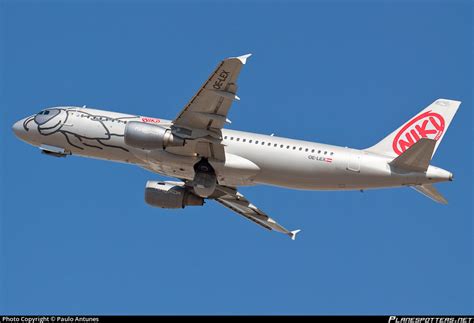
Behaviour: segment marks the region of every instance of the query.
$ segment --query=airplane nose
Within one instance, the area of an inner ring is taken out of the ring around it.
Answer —
[[[23,139],[24,139],[25,135],[26,135],[26,131],[23,126],[23,120],[21,120],[16,122],[15,122],[12,127],[12,129],[14,133],[18,138]]]

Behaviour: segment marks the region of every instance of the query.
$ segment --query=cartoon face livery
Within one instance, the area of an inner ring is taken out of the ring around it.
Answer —
[[[437,140],[442,136],[445,128],[445,121],[442,115],[431,111],[427,111],[414,118],[402,127],[395,137],[392,146],[394,151],[397,155],[401,155],[404,152],[421,138],[427,138]]]
[[[40,111],[34,118],[34,122],[37,124],[39,133],[43,135],[49,135],[59,131],[66,121],[68,117],[67,111],[62,109],[52,108],[54,109],[48,109]]]
[[[102,111],[72,107],[56,107],[43,110],[36,114],[17,122],[14,126],[14,130],[18,137],[22,138],[27,138],[41,144],[47,144],[52,145],[51,141],[54,141],[54,145],[62,147],[70,146],[82,150],[89,148],[95,148],[96,150],[113,149],[117,149],[128,152],[128,149],[123,146],[117,138],[123,137],[124,129],[127,119],[137,119],[139,116],[121,115],[112,117],[95,113]]]

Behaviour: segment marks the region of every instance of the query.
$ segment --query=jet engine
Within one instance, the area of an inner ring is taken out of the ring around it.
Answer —
[[[194,165],[195,175],[193,181],[193,187],[195,194],[201,197],[206,198],[213,194],[215,190],[216,186],[217,180],[215,172],[213,168],[208,161],[208,160],[203,158],[199,162]]]
[[[184,139],[172,134],[170,129],[167,129],[157,125],[133,121],[129,121],[125,127],[124,140],[126,144],[132,147],[151,150],[152,149],[162,149],[169,146],[184,146],[185,142]]]
[[[174,182],[148,181],[146,185],[145,194],[145,199],[146,203],[154,207],[167,208],[183,208],[186,206],[201,206],[205,203],[203,198],[195,195],[180,182]]]

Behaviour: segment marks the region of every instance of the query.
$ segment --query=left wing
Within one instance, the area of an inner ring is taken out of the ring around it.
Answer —
[[[296,234],[301,231],[299,230],[290,231],[280,225],[250,202],[241,194],[234,189],[229,187],[218,186],[216,190],[218,195],[214,199],[221,204],[235,212],[243,216],[257,224],[269,230],[274,230],[285,234],[291,237],[292,240],[295,240]]]
[[[184,127],[190,129],[200,129],[207,130],[216,129],[221,129],[224,125],[227,119],[227,114],[231,105],[234,100],[239,100],[236,94],[237,90],[237,81],[241,68],[246,62],[247,58],[252,54],[243,55],[243,56],[228,58],[221,61],[217,67],[195,95],[179,114],[173,122],[176,127]]]
[[[170,147],[168,150],[173,153],[188,156],[197,155],[208,158],[214,158],[218,160],[225,160],[224,148],[221,143],[222,136],[221,131],[226,122],[231,122],[226,118],[233,101],[240,100],[236,94],[237,90],[237,81],[241,68],[245,64],[247,59],[251,54],[241,56],[223,59],[209,77],[190,101],[173,121],[172,131],[179,137],[186,139],[186,145],[183,147]]]

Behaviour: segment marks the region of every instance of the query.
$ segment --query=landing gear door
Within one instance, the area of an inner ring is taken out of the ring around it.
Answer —
[[[351,155],[348,160],[347,166],[347,170],[350,171],[359,173],[360,171],[360,157],[359,155],[351,154]]]

